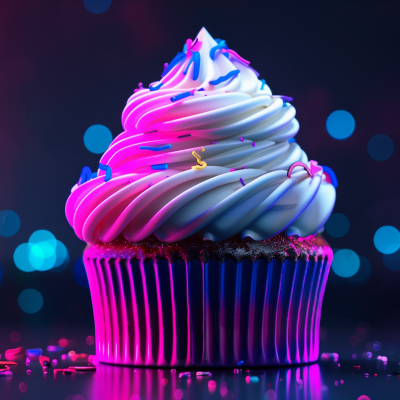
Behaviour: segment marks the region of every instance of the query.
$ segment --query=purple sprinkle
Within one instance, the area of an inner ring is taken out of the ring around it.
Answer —
[[[231,168],[233,169],[230,169],[230,173],[231,172],[235,171],[235,168]]]
[[[271,97],[274,98],[280,98],[284,101],[286,102],[290,102],[293,101],[293,98],[287,96],[281,95],[275,95]]]
[[[240,178],[240,181],[243,186],[245,186],[246,185],[242,178]]]
[[[252,142],[252,146],[255,147],[256,146],[255,142]]]
[[[243,143],[244,142],[244,138],[242,137],[240,137],[240,139]]]
[[[220,141],[213,141],[215,142],[211,142],[211,144],[215,144],[219,142]]]
[[[244,167],[243,165],[243,169],[246,169],[245,165]]]
[[[183,135],[176,137],[179,138],[189,137],[192,135],[190,134],[185,134],[187,135]]]

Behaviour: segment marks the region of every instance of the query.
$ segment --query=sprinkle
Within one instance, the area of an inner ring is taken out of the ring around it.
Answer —
[[[231,172],[235,171],[235,168],[231,168],[233,169],[230,169],[230,173]]]
[[[244,364],[244,361],[239,361],[237,365],[241,365]]]
[[[218,79],[213,81],[209,81],[210,84],[215,86],[216,85],[225,81],[235,76],[241,72],[238,70],[234,70],[232,71],[231,71],[227,74],[224,76],[219,77]]]
[[[161,76],[163,77],[176,65],[181,62],[186,58],[186,54],[183,52],[179,52],[170,63],[169,63],[167,68],[165,69],[164,70]]]
[[[141,90],[145,88],[143,88],[143,84],[141,81],[138,85],[139,88],[134,90],[134,93],[136,93],[136,92]]]
[[[162,75],[162,77],[164,73],[168,68],[168,63],[164,63],[164,67]]]
[[[159,151],[171,148],[172,146],[172,144],[168,144],[166,145],[157,147],[155,146],[139,146],[140,149],[143,150]]]
[[[148,186],[149,187],[153,186],[153,183],[151,181]]]
[[[252,146],[255,147],[256,147],[256,143],[254,142],[252,142]]]
[[[205,89],[203,88],[201,88],[197,90],[198,92],[203,91],[205,91]]]
[[[279,98],[283,100],[285,102],[289,102],[293,101],[293,98],[287,96],[279,95],[273,95],[272,98]]]
[[[291,178],[291,174],[294,168],[298,166],[300,166],[304,168],[312,179],[313,175],[309,167],[305,164],[301,162],[294,162],[290,167],[287,173],[288,178]]]
[[[203,148],[202,146],[202,152],[206,151],[205,150],[204,146]]]
[[[232,55],[236,58],[241,62],[248,66],[250,63],[251,62],[246,60],[237,54],[234,50],[228,49],[222,49],[223,54],[224,53],[228,53]]]
[[[163,82],[160,82],[158,85],[150,87],[149,88],[150,91],[155,91],[161,88],[163,84]]]
[[[194,63],[193,76],[192,78],[194,81],[198,79],[199,75],[200,65],[200,54],[198,51],[194,52],[192,50],[192,56],[189,62],[186,67],[185,72],[184,70],[183,74],[186,75],[190,65],[191,65],[192,61]]]
[[[171,101],[174,102],[179,100],[190,96],[193,95],[191,92],[185,92],[170,98]]]
[[[104,180],[105,182],[109,181],[112,177],[112,174],[111,167],[107,165],[102,165],[104,164],[99,163],[99,169],[105,171],[106,171],[105,179]]]
[[[213,373],[209,372],[198,371],[197,373],[196,371],[196,376],[212,376],[212,374]]]
[[[263,90],[265,85],[265,79],[261,79],[261,86],[260,90]]]
[[[328,175],[331,181],[332,185],[336,188],[338,187],[338,181],[336,176],[333,170],[330,168],[326,166],[322,166],[321,164],[322,169],[323,167],[323,172]]]
[[[288,140],[288,143],[292,143],[296,142],[295,138],[292,138]]]
[[[213,141],[215,142],[211,142],[211,144],[215,144],[219,142],[220,141]]]
[[[201,170],[207,167],[207,163],[203,161],[201,161],[201,157],[197,152],[193,151],[192,154],[197,160],[197,161],[199,165],[193,166],[190,168],[197,170]]]
[[[78,371],[96,371],[96,366],[71,366],[67,369]]]
[[[85,166],[84,168],[83,166],[81,173],[80,172],[80,177],[78,181],[78,186],[90,180],[91,178],[92,173],[91,169],[87,166]]]
[[[242,137],[240,137],[240,139],[243,143],[244,142],[244,138]]]
[[[190,134],[185,134],[187,135],[183,135],[176,137],[179,138],[189,137],[192,135]]]
[[[36,357],[40,357],[42,354],[42,349],[38,348],[33,348],[35,349],[27,349],[26,352],[25,352],[28,357],[32,358]]]
[[[168,169],[168,164],[155,164],[157,165],[152,165],[151,168],[153,170],[164,170]]]
[[[243,179],[244,178],[240,178],[240,181],[243,186],[245,186],[246,185]],[[238,365],[240,365],[239,363]]]
[[[224,49],[228,49],[228,47],[225,42],[225,40],[220,40],[217,45],[213,47],[210,51],[210,58],[213,60],[215,60],[215,55],[216,51],[217,51],[224,48]]]

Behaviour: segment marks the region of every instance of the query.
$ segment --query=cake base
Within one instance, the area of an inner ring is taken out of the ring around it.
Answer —
[[[318,360],[320,314],[323,296],[333,252],[321,238],[294,239],[279,235],[266,241],[256,241],[233,238],[225,242],[204,242],[196,238],[169,244],[150,238],[138,243],[118,242],[89,247],[85,250],[84,259],[89,281],[95,318],[96,340],[96,354],[100,362],[140,366],[177,367],[210,367],[265,366],[307,363]]]

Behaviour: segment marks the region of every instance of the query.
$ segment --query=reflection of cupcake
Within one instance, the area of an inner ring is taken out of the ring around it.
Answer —
[[[188,40],[183,49],[164,70],[161,81],[151,84],[149,89],[140,88],[128,101],[121,118],[125,131],[116,138],[101,158],[97,177],[91,179],[87,169],[73,190],[66,204],[67,218],[78,236],[89,244],[84,253],[95,315],[97,355],[101,362],[142,365],[236,365],[242,361],[247,365],[287,364],[314,361],[318,356],[318,336],[321,304],[332,255],[330,248],[316,233],[321,231],[333,208],[335,197],[334,180],[314,161],[309,162],[306,155],[293,139],[299,128],[294,109],[286,96],[272,96],[270,89],[247,62],[221,40],[214,40],[203,27],[195,41]]]

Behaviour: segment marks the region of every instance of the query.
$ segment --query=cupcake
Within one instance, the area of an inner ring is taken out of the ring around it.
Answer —
[[[294,138],[299,129],[291,97],[275,95],[244,58],[229,48],[224,40],[213,39],[203,27],[194,40],[188,39],[183,48],[169,64],[165,64],[161,79],[144,88],[141,83],[128,100],[122,115],[123,132],[113,141],[101,158],[97,174],[85,166],[66,203],[66,215],[77,236],[87,244],[83,257],[89,281],[95,320],[96,354],[99,362],[143,366],[260,366],[295,364],[316,361],[318,357],[320,315],[324,291],[332,257],[332,250],[320,235],[334,205],[336,180],[332,170],[309,160]]]

